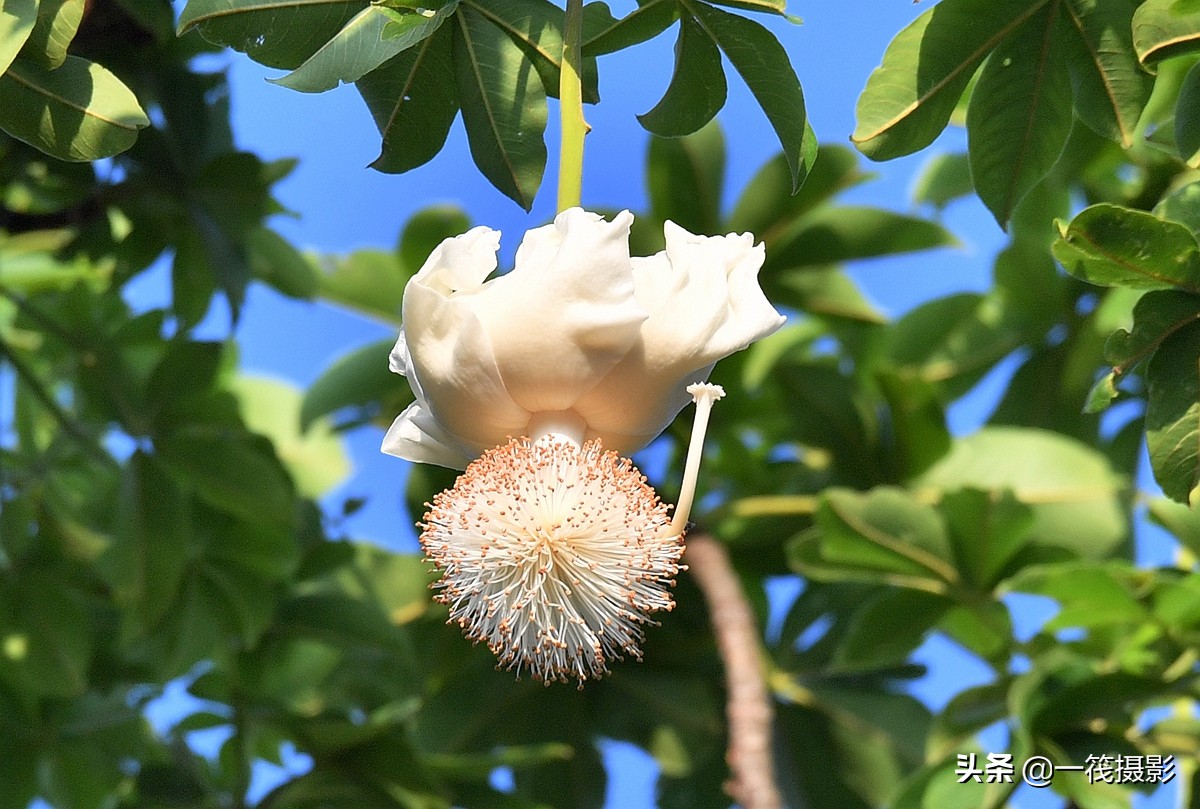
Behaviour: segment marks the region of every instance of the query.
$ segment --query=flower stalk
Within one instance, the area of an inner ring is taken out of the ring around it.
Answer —
[[[583,0],[566,0],[560,75],[560,94],[561,136],[559,170],[558,201],[557,209],[560,213],[581,204],[584,140],[589,128],[583,113],[582,82],[582,42]]]
[[[669,530],[669,535],[678,536],[683,534],[687,527],[694,498],[707,427],[712,407],[715,402],[724,397],[725,393],[721,386],[709,383],[698,383],[687,386],[687,392],[692,395],[696,407],[679,500]]]

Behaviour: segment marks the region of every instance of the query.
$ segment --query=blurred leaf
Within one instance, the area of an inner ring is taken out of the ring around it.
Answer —
[[[937,593],[944,593],[949,585],[958,584],[958,574],[950,562],[951,552],[944,524],[932,508],[919,504],[899,489],[878,488],[865,495],[836,489],[825,492],[815,517],[815,529],[796,538],[788,549],[793,567],[804,575],[821,580],[875,581]]]
[[[1097,414],[1107,409],[1118,396],[1119,392],[1115,385],[1116,371],[1110,371],[1099,378],[1089,390],[1082,411],[1087,414]]]
[[[299,415],[299,428],[305,432],[318,419],[335,414],[347,408],[356,408],[361,412],[349,420],[351,424],[358,423],[366,418],[390,417],[401,412],[414,398],[407,381],[389,370],[388,359],[394,340],[388,339],[366,345],[340,357],[326,369],[305,393]]]
[[[312,265],[289,243],[274,231],[264,227],[253,228],[246,234],[245,245],[249,266],[253,274],[279,292],[290,297],[307,300],[315,296],[319,287],[319,279]]]
[[[1129,525],[1122,499],[1127,485],[1113,470],[1103,454],[1077,441],[1046,430],[991,426],[955,442],[950,453],[912,483],[917,488],[929,487],[943,492],[971,488],[998,493],[1007,491],[1033,511],[1033,522],[1029,530],[1030,542],[1044,549],[1065,552],[1085,558],[1101,558],[1113,552],[1125,538]]]
[[[688,135],[698,130],[710,121],[724,105],[726,98],[726,81],[719,50],[711,32],[693,16],[684,15],[680,17],[680,26],[675,48],[675,66],[671,81],[661,100],[648,112],[637,116],[639,123],[652,134],[666,138]]]
[[[38,15],[37,22],[23,50],[24,54],[34,61],[42,62],[46,67],[56,68],[62,65],[66,58],[68,49],[78,29],[83,17],[85,4],[84,0],[39,0],[38,5]],[[0,73],[6,67],[4,60],[0,55]]]
[[[293,90],[312,93],[330,90],[342,83],[355,82],[402,51],[415,45],[431,35],[457,8],[457,0],[448,0],[432,10],[405,8],[397,9],[371,4],[349,20],[341,30],[291,73],[271,81]]]
[[[1029,540],[1034,521],[1034,513],[1030,506],[1018,501],[1011,491],[985,491],[977,489],[966,488],[945,494],[939,506],[949,528],[958,568],[980,591],[987,592],[1004,574],[1009,564]]]
[[[189,0],[178,19],[178,30],[181,35],[194,27],[210,42],[246,53],[250,58],[269,67],[295,69],[315,53],[369,4],[367,0],[239,0]]]
[[[1153,81],[1138,63],[1134,53],[1131,26],[1136,2],[1129,0],[1110,2],[1103,0],[1071,0],[1061,5],[1067,21],[1079,38],[1056,36],[1056,42],[1067,44],[1066,57],[1075,81],[1075,109],[1081,120],[1095,132],[1128,148],[1133,143],[1137,124],[1150,93]]]
[[[293,519],[293,499],[292,482],[274,454],[269,441],[247,434],[239,435],[207,430],[191,425],[156,440],[156,448],[181,485],[193,489],[198,496],[215,508],[252,522],[287,524]]]
[[[465,211],[456,205],[443,204],[429,206],[418,211],[406,222],[402,230],[397,250],[402,266],[406,272],[414,274],[421,268],[435,249],[446,239],[466,233],[471,227],[470,219]]]
[[[50,70],[24,59],[14,61],[0,79],[0,127],[9,134],[59,159],[71,161],[88,161],[112,156],[128,149],[137,140],[137,130],[150,124],[134,94],[113,74],[101,65],[68,55],[60,67]]]
[[[1148,515],[1150,519],[1170,532],[1185,547],[1200,557],[1200,511],[1192,508],[1188,505],[1161,498],[1155,498],[1149,502]]]
[[[1195,234],[1200,238],[1200,182],[1189,182],[1170,191],[1154,206],[1153,213],[1160,218],[1184,224]],[[1200,95],[1200,86],[1196,89]]]
[[[77,698],[85,692],[94,643],[92,621],[77,594],[64,588],[60,579],[47,571],[31,569],[23,571],[21,578],[0,590],[0,637],[4,640],[0,659],[0,677],[16,688],[35,697]]]
[[[1156,479],[1166,495],[1177,502],[1188,503],[1190,494],[1200,479],[1200,358],[1200,325],[1193,322],[1171,334],[1156,350],[1145,372],[1147,385],[1146,438],[1152,468]]]
[[[904,662],[921,643],[926,635],[940,620],[952,603],[942,596],[916,590],[894,589],[882,591],[855,611],[845,636],[838,647],[833,664],[835,671],[869,670]]]
[[[794,194],[803,183],[815,160],[817,148],[815,136],[807,123],[802,89],[786,51],[770,31],[753,20],[726,12],[702,2],[684,1],[684,6],[694,13],[697,21],[721,49],[745,82],[775,131],[791,174],[791,190]],[[688,65],[691,71],[694,62],[689,60]],[[782,1],[777,8],[782,9]]]
[[[270,438],[280,459],[290,474],[299,494],[316,499],[342,483],[352,470],[351,463],[341,440],[332,433],[328,424],[309,419],[302,424],[303,403],[307,403],[307,397],[289,383],[260,377],[240,376],[233,381],[233,389],[240,401],[242,415],[248,429]]]
[[[319,262],[326,266],[319,276],[322,297],[399,326],[403,293],[410,274],[394,252],[368,249],[360,249],[344,257],[328,257]]]
[[[959,99],[979,64],[990,52],[1045,6],[1047,0],[943,0],[924,13],[897,35],[888,46],[880,66],[873,71],[857,103],[857,124],[851,140],[872,160],[886,160],[912,153],[929,145],[945,127]]]
[[[1006,225],[1019,201],[1048,174],[1062,152],[1073,121],[1071,81],[1060,50],[1054,41],[1059,20],[1059,3],[1051,3],[1025,21],[996,48],[983,67],[967,111],[968,149],[972,180],[977,193],[1002,227]]]
[[[818,209],[806,215],[800,224],[776,244],[766,260],[769,267],[819,266],[857,259],[909,252],[958,244],[953,236],[938,224],[922,219],[873,208],[849,206],[831,206]]]
[[[720,207],[725,165],[724,138],[718,125],[713,123],[688,136],[670,139],[652,138],[648,150],[646,174],[652,215],[657,224],[669,220],[695,234],[717,234],[720,230]],[[661,232],[655,235],[661,239]]]
[[[911,197],[916,204],[930,204],[940,211],[952,201],[972,193],[974,189],[968,157],[965,153],[940,153],[932,156],[923,166],[915,182]]]
[[[967,737],[1005,718],[1008,712],[1007,699],[1010,682],[1007,677],[988,684],[968,688],[957,693],[935,717],[930,731],[928,753],[930,759],[939,760],[955,751]]]
[[[1142,289],[1165,289],[1176,287],[1192,292],[1200,292],[1200,250],[1196,238],[1188,227],[1177,222],[1161,219],[1150,213],[1102,202],[1084,209],[1068,223],[1058,222],[1060,237],[1053,245],[1054,255],[1072,275],[1094,284]]]
[[[1200,150],[1200,70],[1194,64],[1186,75],[1180,88],[1175,111],[1174,133],[1180,156],[1190,163],[1194,166],[1196,152]]]
[[[546,160],[546,149],[543,137],[547,114],[544,89],[537,73],[523,56],[521,48],[489,19],[471,8],[460,7],[457,13],[456,66],[458,93],[471,152],[477,166],[496,188],[529,211],[542,178]]]
[[[175,601],[192,548],[192,528],[188,501],[154,457],[138,451],[129,461],[126,469],[119,503],[118,521],[113,543],[100,560],[118,603],[132,609],[147,629],[154,626]]]
[[[1132,19],[1134,48],[1140,61],[1153,69],[1161,60],[1200,49],[1200,9],[1186,0],[1147,0],[1136,9]]]
[[[381,153],[370,166],[384,173],[402,173],[430,161],[441,149],[460,108],[455,83],[449,79],[454,69],[452,29],[448,26],[439,29],[418,44],[403,51],[380,67],[359,79],[356,84],[382,136]]]
[[[1004,784],[996,783],[988,784],[970,779],[962,781],[957,768],[957,758],[951,757],[928,765],[912,774],[907,780],[892,804],[892,809],[920,809],[952,805],[961,809],[991,809],[999,804],[1007,790]]]
[[[0,73],[6,71],[29,38],[38,20],[38,0],[7,0],[0,10]]]
[[[1068,627],[1094,628],[1110,625],[1128,625],[1144,623],[1150,616],[1146,608],[1139,603],[1134,592],[1133,571],[1125,564],[1113,562],[1105,564],[1091,563],[1065,563],[1027,568],[1005,582],[1005,590],[1031,593],[1052,598],[1060,603],[1060,611],[1044,625],[1043,630],[1052,633]]]

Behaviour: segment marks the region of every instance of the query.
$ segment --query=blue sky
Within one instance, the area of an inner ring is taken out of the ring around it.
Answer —
[[[299,157],[299,168],[278,187],[281,202],[298,217],[276,219],[275,227],[298,246],[325,252],[344,252],[358,247],[391,245],[410,214],[429,204],[447,200],[463,205],[475,222],[503,230],[505,253],[510,256],[525,229],[542,224],[554,215],[556,111],[552,101],[549,135],[551,159],[542,191],[529,215],[495,191],[474,170],[460,125],[454,128],[447,148],[429,164],[404,176],[382,175],[365,167],[378,155],[379,137],[356,91],[347,86],[321,95],[302,95],[266,82],[280,74],[228,53],[214,63],[230,70],[234,127],[239,146],[267,158]],[[856,98],[892,36],[932,4],[895,0],[798,4],[789,10],[805,19],[802,25],[760,17],[783,41],[804,86],[810,120],[822,142],[845,143],[852,131]],[[587,142],[583,198],[586,207],[642,209],[646,201],[642,170],[647,137],[633,116],[651,108],[667,86],[673,61],[671,33],[629,52],[601,58],[601,104],[587,111],[593,130]],[[309,384],[335,357],[363,343],[391,335],[391,329],[321,305],[286,300],[260,287],[251,291],[240,329],[243,370]],[[991,259],[1005,237],[977,200],[953,203],[942,220],[962,241],[962,246],[913,256],[874,260],[850,268],[866,293],[889,315],[898,315],[925,300],[961,290],[984,290],[989,286]],[[354,534],[393,549],[416,548],[408,517],[401,509],[405,463],[378,453],[381,431],[368,427],[348,437],[356,471],[335,497],[369,496],[369,505],[349,524]],[[726,185],[727,203],[778,147],[769,125],[734,72],[729,70],[729,103],[721,115],[729,156]],[[615,743],[604,749],[614,770],[608,806],[635,809],[653,806],[653,765],[645,754]],[[984,677],[982,668],[935,638],[920,652],[935,674],[917,688],[918,695],[937,708],[953,692]],[[880,179],[848,192],[846,201],[910,211],[909,190],[914,172],[929,156],[922,155],[871,167]],[[950,414],[952,426],[960,435],[980,425],[1012,367],[993,375]],[[1023,603],[1016,618],[1031,630],[1050,614],[1045,604]],[[1062,805],[1050,795],[1025,790],[1014,805],[1027,809]],[[938,141],[937,148],[961,150],[965,138],[951,130]],[[176,693],[155,720],[167,722],[183,703]],[[633,7],[632,0],[616,0],[611,8],[618,17]],[[284,774],[262,769],[257,789]],[[1170,806],[1168,794],[1137,806]]]

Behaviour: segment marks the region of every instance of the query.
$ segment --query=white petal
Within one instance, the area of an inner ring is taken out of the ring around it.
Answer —
[[[714,362],[777,330],[785,321],[766,299],[756,280],[765,252],[748,234],[713,237],[696,236],[669,222],[665,226],[666,251],[645,259],[633,259],[637,299],[650,315],[641,330],[639,344],[603,381],[574,406],[589,424],[590,434],[601,438],[607,446],[626,453],[638,449],[663,430],[690,399],[685,386],[706,379]]]
[[[488,282],[470,304],[490,340],[499,372],[510,398],[529,412],[568,410],[582,394],[596,385],[633,347],[647,314],[636,298],[628,241],[632,216],[624,211],[610,222],[576,207],[559,214],[554,224],[528,232],[518,252],[513,272]]]
[[[385,453],[415,462],[434,464],[464,470],[474,456],[457,446],[453,440],[418,402],[413,402],[393,423],[385,435],[381,449]]]

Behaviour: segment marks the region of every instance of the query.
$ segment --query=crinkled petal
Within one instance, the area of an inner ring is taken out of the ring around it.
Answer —
[[[633,348],[648,313],[637,299],[628,243],[632,215],[625,211],[610,221],[576,207],[558,215],[553,224],[527,232],[517,253],[514,271],[487,283],[478,295],[471,296],[470,303],[491,343],[503,383],[511,399],[529,412],[568,410],[588,390],[594,387]]]
[[[465,469],[474,456],[456,444],[419,402],[414,402],[393,421],[385,436],[381,448],[383,452],[409,461],[434,464],[457,469]]]
[[[639,449],[660,433],[690,400],[685,386],[706,379],[714,362],[777,330],[785,320],[766,299],[756,279],[764,259],[764,249],[749,234],[708,237],[694,235],[668,221],[665,228],[666,251],[645,259],[633,259],[637,300],[650,313],[635,347],[610,374],[574,405],[589,427],[589,435],[601,438],[607,447],[626,453]]]

